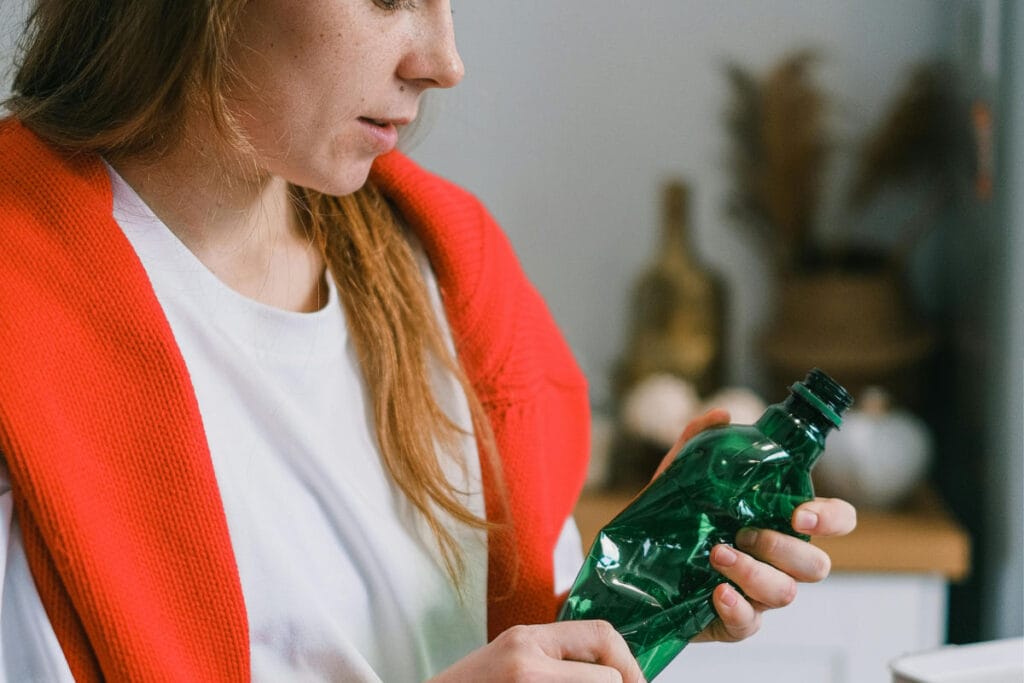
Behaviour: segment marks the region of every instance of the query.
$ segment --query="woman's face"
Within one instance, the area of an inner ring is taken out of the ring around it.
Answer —
[[[233,54],[244,81],[228,93],[229,104],[256,150],[258,166],[295,184],[336,195],[352,193],[364,184],[374,158],[394,148],[398,129],[416,117],[421,96],[427,88],[455,86],[463,77],[463,66],[454,42],[450,0],[250,0],[243,11]]]

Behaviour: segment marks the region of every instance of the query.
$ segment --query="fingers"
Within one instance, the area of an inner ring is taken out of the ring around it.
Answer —
[[[732,574],[721,572],[742,587],[745,594],[772,607],[779,606],[771,590],[782,590],[783,582],[767,570],[773,566],[780,573],[800,582],[819,582],[830,574],[831,560],[823,550],[800,539],[775,531],[744,528],[736,535],[736,548],[744,552],[730,569]],[[818,498],[798,507],[793,516],[793,527],[798,532],[822,536],[846,535],[856,527],[856,510],[843,500]],[[712,555],[713,564],[716,557],[729,558],[735,551],[723,546],[722,550],[714,549]],[[740,578],[757,583],[766,594],[750,592]],[[771,565],[767,569],[759,566],[758,559],[762,565]]]
[[[793,527],[797,532],[816,536],[836,536],[851,533],[856,527],[857,517],[855,508],[846,501],[833,498],[817,498],[796,508],[793,515],[792,522]]]
[[[640,668],[624,640],[606,621],[572,621],[549,624],[514,627],[505,631],[492,641],[461,659],[432,679],[430,683],[462,683],[466,681],[490,681],[509,683],[536,681],[562,681],[569,683],[642,683],[644,679]]]
[[[719,615],[718,624],[722,631],[721,635],[723,640],[730,641],[742,640],[751,636],[759,630],[762,618],[761,611],[757,609],[734,588],[728,584],[722,584],[716,588],[713,594],[713,602]]]
[[[624,640],[609,623],[604,621],[591,620],[587,621],[570,621],[534,626],[519,626],[504,632],[499,638],[508,641],[505,645],[525,658],[541,664],[553,675],[562,672],[566,673],[564,680],[619,680],[631,683],[643,681],[643,676],[637,663]],[[582,663],[602,666],[589,668],[556,666],[565,663]],[[574,671],[580,673],[590,670],[590,676],[572,678],[569,674]],[[545,661],[538,662],[530,653],[543,653]],[[610,673],[617,673],[614,678],[606,678]]]
[[[774,567],[796,581],[812,583],[824,580],[831,571],[831,558],[823,550],[800,539],[775,531],[744,528],[736,535],[736,547],[754,558]]]
[[[623,671],[634,670],[639,674],[639,668],[626,643],[608,622],[597,620],[561,622],[545,625],[545,640],[542,647],[549,656],[557,659],[604,664]]]
[[[762,619],[761,611],[742,596],[737,590],[726,582],[716,587],[712,595],[712,599],[718,618],[692,641],[697,642],[706,641],[735,642],[750,637],[759,630]]]
[[[710,558],[712,566],[720,573],[738,586],[742,593],[729,584],[722,584],[716,587],[712,597],[718,617],[698,639],[732,642],[748,638],[759,630],[763,612],[768,609],[784,607],[795,599],[797,591],[796,579],[785,572],[727,545],[713,547]],[[799,543],[810,546],[797,539],[791,539]]]
[[[743,552],[738,551],[726,545],[718,545],[711,550],[711,565],[724,576],[738,586],[747,597],[768,608],[784,607],[795,599],[797,591],[796,582],[792,576]]]
[[[713,600],[719,618],[694,640],[737,641],[748,637],[759,629],[763,610],[787,606],[796,598],[797,582],[816,582],[828,577],[832,561],[824,551],[800,539],[776,531],[745,528],[736,535],[736,549],[726,545],[714,546],[710,556],[711,565],[720,573],[738,586],[742,594],[728,584],[719,585],[714,591]],[[852,532],[857,525],[856,510],[846,500],[817,498],[798,507],[792,516],[792,527],[799,533],[817,536],[839,536]]]
[[[730,423],[730,414],[725,409],[711,409],[702,415],[690,421],[678,439],[663,458],[656,471],[653,478],[659,476],[673,461],[685,443],[701,432],[709,428],[726,425]]]
[[[542,675],[522,677],[523,682],[536,681],[541,681],[556,683],[578,683],[582,681],[590,683],[633,683],[633,681],[623,678],[622,673],[613,668],[584,662],[549,660],[549,664]],[[633,680],[644,680],[641,678]]]

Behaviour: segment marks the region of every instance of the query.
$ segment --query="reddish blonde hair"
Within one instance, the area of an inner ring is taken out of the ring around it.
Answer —
[[[31,14],[8,108],[29,127],[56,146],[118,158],[158,158],[185,140],[184,122],[189,111],[206,111],[226,141],[240,149],[247,145],[226,104],[225,90],[235,77],[228,55],[232,31],[245,0],[80,0],[39,0]],[[448,573],[456,583],[464,564],[459,546],[442,522],[442,512],[471,527],[490,530],[496,528],[467,509],[445,475],[440,458],[461,456],[457,449],[463,432],[440,408],[431,388],[431,364],[437,362],[458,379],[469,401],[473,428],[483,449],[481,463],[500,482],[493,437],[484,410],[446,342],[409,243],[392,208],[370,184],[352,195],[338,198],[294,186],[290,189],[304,224],[316,241],[339,288],[372,402],[376,431],[383,462],[394,481],[423,517],[438,540]]]

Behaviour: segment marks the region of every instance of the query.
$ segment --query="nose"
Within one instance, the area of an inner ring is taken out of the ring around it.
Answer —
[[[415,44],[401,64],[399,75],[405,79],[420,82],[422,87],[451,88],[458,84],[464,77],[465,69],[456,45],[453,20],[450,2],[422,3],[422,10],[425,15],[415,38]]]

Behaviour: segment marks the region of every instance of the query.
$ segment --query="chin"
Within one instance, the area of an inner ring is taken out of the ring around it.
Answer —
[[[339,168],[326,169],[318,173],[310,174],[302,180],[306,182],[295,183],[314,191],[333,196],[345,196],[356,192],[366,185],[373,161],[371,158],[368,162],[355,164],[351,162],[344,164]]]

